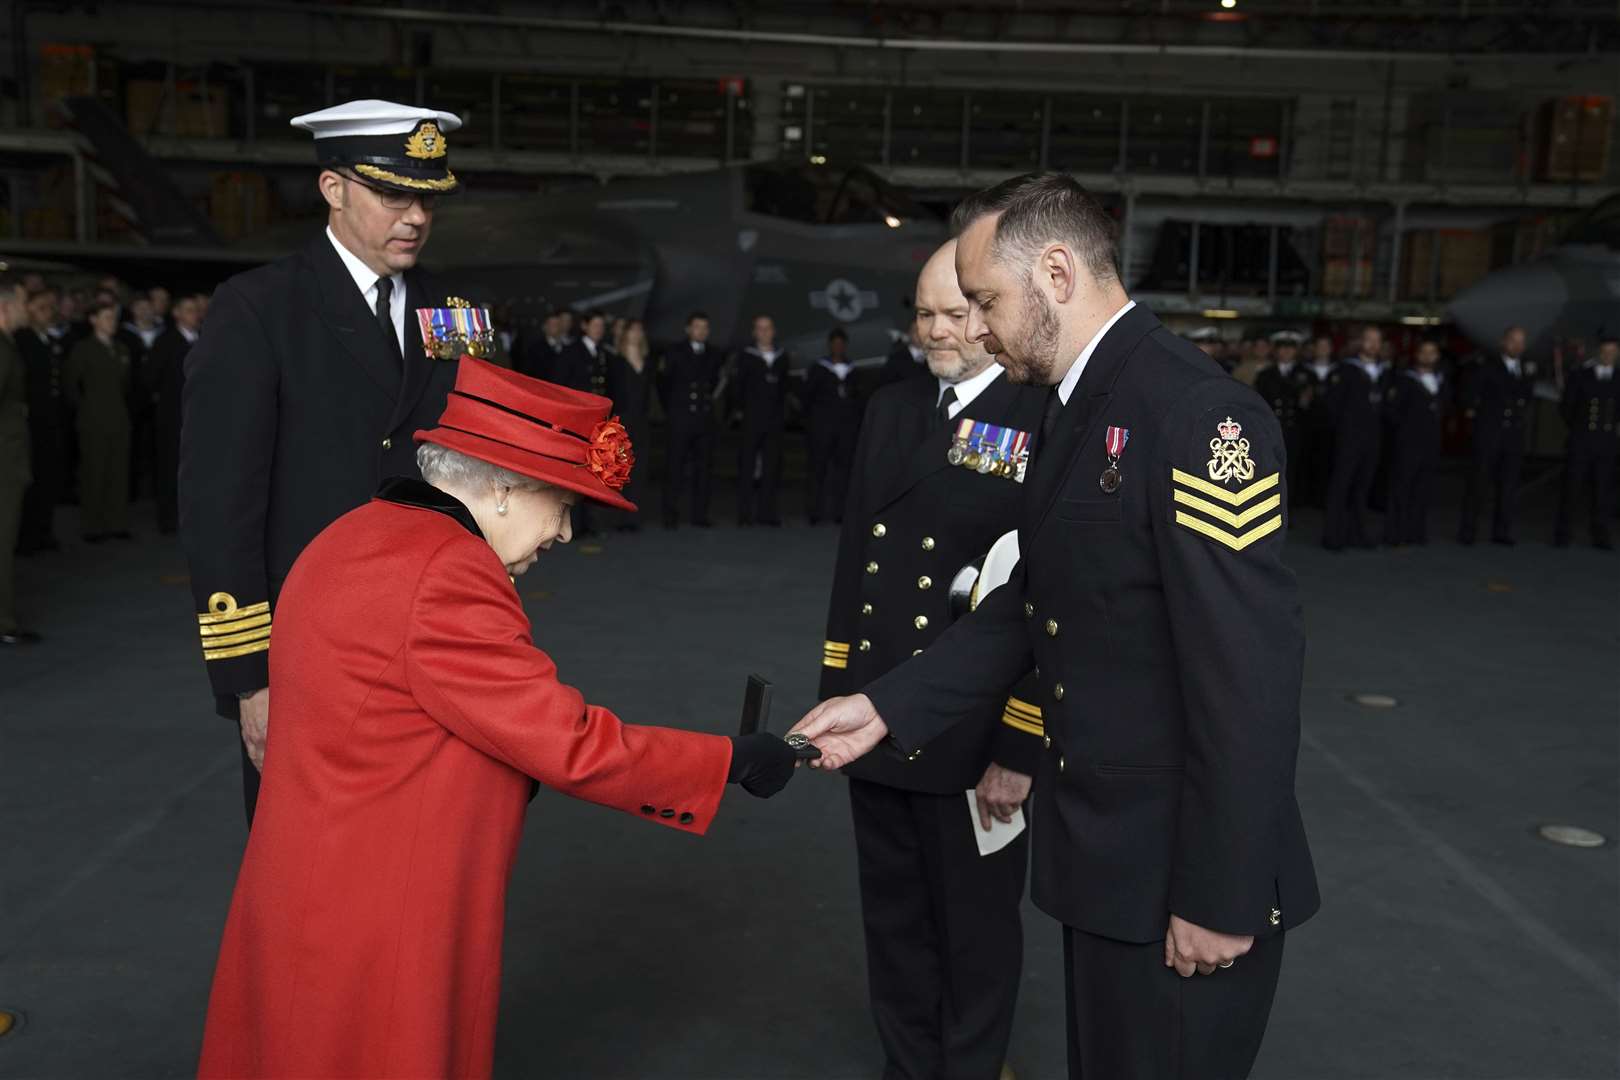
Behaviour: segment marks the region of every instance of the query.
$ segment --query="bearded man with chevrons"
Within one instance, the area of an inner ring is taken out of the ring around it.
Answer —
[[[1062,924],[1070,1077],[1113,1080],[1247,1077],[1259,1050],[1277,987],[1286,937],[1319,908],[1318,888],[1295,792],[1304,637],[1297,584],[1282,560],[1288,502],[1284,437],[1267,403],[1129,299],[1120,280],[1115,222],[1073,178],[1051,173],[1020,176],[967,198],[954,215],[958,283],[969,304],[967,338],[986,343],[1013,381],[1050,388],[1017,523],[1022,560],[1008,581],[921,653],[852,694],[820,704],[794,728],[823,751],[818,767],[839,768],[869,752],[910,755],[960,724],[981,724],[1032,667],[1048,746],[1035,772],[1032,835],[1032,899]]]

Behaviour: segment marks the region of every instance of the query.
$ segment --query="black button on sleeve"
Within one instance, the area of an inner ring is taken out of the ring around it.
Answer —
[[[674,818],[676,813],[673,809],[666,808],[660,811],[659,814],[660,818],[669,819]]]
[[[693,824],[694,816],[691,812],[682,812],[679,817],[679,823],[685,825]]]

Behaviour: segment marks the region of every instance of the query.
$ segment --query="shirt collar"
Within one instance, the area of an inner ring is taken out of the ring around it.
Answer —
[[[592,357],[596,356],[598,352],[599,344],[587,335],[583,335],[580,339]]]
[[[180,325],[176,324],[176,329],[184,338],[189,343],[195,343],[199,335],[197,331]]]
[[[1113,314],[1103,325],[1085,347],[1058,386],[1058,394],[1063,406],[1067,405],[1089,360],[1102,339],[1115,323],[1136,305],[1135,300],[1128,300],[1126,304]]]
[[[938,379],[938,394],[936,398],[936,406],[946,389],[954,389],[956,402],[961,406],[958,413],[965,408],[1002,374],[1004,370],[999,363],[992,362],[984,371],[956,383],[950,383],[943,379]]]
[[[370,303],[373,298],[372,291],[381,278],[341,243],[331,228],[327,225],[326,232],[327,236],[364,298]],[[397,292],[402,284],[402,276],[398,274],[392,276]]]

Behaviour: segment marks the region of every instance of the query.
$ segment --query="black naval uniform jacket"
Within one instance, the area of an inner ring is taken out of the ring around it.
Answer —
[[[683,341],[663,352],[658,371],[659,382],[667,421],[671,429],[686,432],[714,430],[717,426],[714,410],[714,399],[717,392],[724,361],[724,354],[711,343],[705,343],[701,353],[697,352],[690,341]]]
[[[879,390],[870,400],[858,444],[841,534],[828,616],[820,689],[822,699],[852,693],[935,642],[953,620],[949,593],[952,580],[962,567],[983,557],[998,537],[1017,527],[1023,484],[948,464],[946,458],[956,424],[967,418],[1030,433],[1038,433],[1046,393],[1016,386],[1001,377],[989,384],[949,423],[935,427],[937,379],[908,379]],[[1039,760],[1044,732],[1040,708],[1028,699],[1034,687],[1022,685],[1009,700],[1005,695],[974,723],[957,724],[910,761],[885,748],[846,767],[848,775],[902,789],[937,794],[960,793],[976,785],[990,761],[1033,777]]]
[[[1398,372],[1392,372],[1384,381],[1382,400],[1383,417],[1390,430],[1394,461],[1391,466],[1395,473],[1437,466],[1441,455],[1442,427],[1450,393],[1449,381],[1441,374],[1436,394],[1429,392],[1415,367]]]
[[[403,376],[375,317],[323,230],[302,252],[232,277],[215,292],[201,337],[186,357],[179,475],[181,540],[187,553],[203,652],[221,716],[237,717],[235,695],[267,686],[273,607],[287,574],[303,548],[333,520],[368,500],[383,478],[418,475],[413,432],[436,425],[454,381],[456,364],[427,359],[413,319],[416,308],[443,306],[447,295],[432,291],[422,271],[407,270]]]
[[[756,345],[749,345],[735,354],[733,360],[734,378],[728,391],[733,407],[741,411],[745,431],[758,434],[780,431],[785,427],[789,381],[792,370],[792,354],[786,349],[778,350],[775,360],[769,365]]]
[[[1612,373],[1605,379],[1599,379],[1595,366],[1584,366],[1569,376],[1559,409],[1568,428],[1570,456],[1584,455],[1612,462],[1620,447],[1620,372]]]
[[[1300,924],[1320,906],[1316,881],[1294,790],[1304,638],[1296,581],[1281,559],[1286,531],[1286,467],[1280,428],[1265,402],[1140,306],[1127,311],[1099,342],[1045,448],[1037,445],[1019,524],[1022,560],[1012,579],[925,651],[866,688],[902,754],[924,747],[958,722],[982,720],[1033,664],[1049,748],[1035,777],[1032,892],[1038,906],[1072,928],[1130,943],[1162,941],[1170,913],[1219,932],[1263,936]],[[1101,490],[1109,426],[1129,428],[1115,492]]]
[[[1501,447],[1510,455],[1521,456],[1524,452],[1524,430],[1533,399],[1536,365],[1526,358],[1519,359],[1519,376],[1512,375],[1501,356],[1493,353],[1481,356],[1470,368],[1460,387],[1460,405],[1473,421],[1473,446],[1476,454],[1487,454]]]

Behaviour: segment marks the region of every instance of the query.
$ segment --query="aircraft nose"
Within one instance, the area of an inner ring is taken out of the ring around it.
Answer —
[[[1493,273],[1461,293],[1450,304],[1448,310],[1454,322],[1477,344],[1488,346],[1497,342],[1509,326],[1523,326],[1529,341],[1534,342],[1553,329],[1570,298],[1566,283],[1562,276],[1544,263],[1510,267]]]

